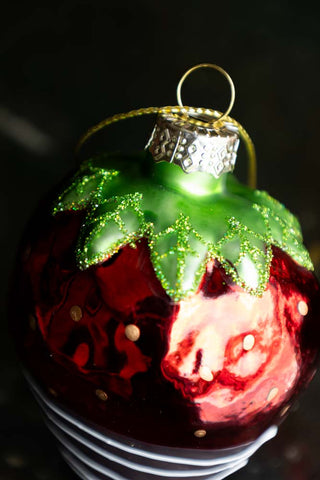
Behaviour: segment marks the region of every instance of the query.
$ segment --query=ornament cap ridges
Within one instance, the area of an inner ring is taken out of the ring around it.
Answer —
[[[223,126],[210,128],[197,126],[180,117],[177,118],[169,115],[159,115],[157,119],[156,124],[150,139],[146,147],[150,152],[156,162],[164,161],[179,165],[185,173],[206,172],[218,178],[223,174],[234,170],[239,144],[238,128],[230,123],[224,123]]]

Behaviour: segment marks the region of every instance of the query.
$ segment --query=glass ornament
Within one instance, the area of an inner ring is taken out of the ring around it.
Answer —
[[[308,253],[304,247],[299,222],[285,207],[266,193],[239,183],[231,173],[234,167],[239,133],[245,141],[252,159],[254,150],[250,138],[236,121],[209,109],[191,109],[181,106],[161,108],[153,135],[145,151],[131,155],[101,154],[82,163],[73,178],[67,181],[59,196],[34,219],[26,235],[18,262],[11,325],[29,383],[45,414],[46,422],[60,444],[63,455],[72,468],[84,479],[149,480],[181,478],[222,479],[245,465],[249,457],[260,445],[274,436],[297,396],[314,375],[319,346],[319,288]],[[109,121],[104,121],[84,136],[81,143]],[[127,118],[125,114],[110,120]]]

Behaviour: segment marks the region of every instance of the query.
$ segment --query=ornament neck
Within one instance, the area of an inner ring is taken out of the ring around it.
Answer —
[[[154,179],[158,182],[168,187],[193,197],[202,197],[224,192],[226,187],[227,174],[224,174],[218,178],[216,178],[210,174],[203,172],[198,172],[187,174],[177,165],[166,162],[160,162],[154,165]]]

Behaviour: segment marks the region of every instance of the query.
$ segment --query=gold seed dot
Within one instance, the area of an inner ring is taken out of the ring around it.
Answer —
[[[280,414],[281,417],[283,417],[288,411],[290,407],[290,405],[287,405],[287,406],[283,408]]]
[[[80,321],[82,317],[82,309],[77,305],[75,305],[71,307],[69,312],[70,314],[71,319],[76,322]]]
[[[201,366],[199,370],[199,374],[201,378],[202,379],[209,382],[213,380],[213,375],[209,367],[204,365],[205,366]]]
[[[35,331],[36,329],[36,320],[34,316],[35,315],[30,314],[28,318],[29,322],[29,326],[31,330]]]
[[[129,340],[134,342],[138,340],[140,336],[140,330],[137,326],[133,324],[130,324],[125,327],[125,335]]]
[[[57,392],[52,388],[50,388],[52,387],[48,388],[49,393],[53,396],[56,397],[58,396]]]
[[[201,438],[205,437],[207,432],[205,431],[207,430],[200,429],[198,431],[197,429],[194,433],[194,436],[198,437],[196,438]]]
[[[247,351],[251,350],[253,347],[255,343],[255,337],[251,334],[247,334],[243,339],[243,349]]]
[[[298,304],[297,309],[298,307],[298,312],[303,316],[307,315],[308,311],[308,306],[306,302],[304,301],[299,301]]]
[[[107,393],[100,389],[97,389],[95,392],[95,393],[99,399],[103,401],[107,401],[108,397]]]
[[[270,391],[268,395],[267,400],[269,402],[271,401],[277,396],[278,392],[279,391],[277,387],[273,387]]]

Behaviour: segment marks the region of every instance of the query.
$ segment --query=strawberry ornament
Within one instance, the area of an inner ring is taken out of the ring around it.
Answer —
[[[84,162],[41,217],[36,219],[25,244],[23,258],[19,265],[14,330],[28,380],[45,413],[48,425],[60,443],[63,455],[74,470],[84,479],[148,480],[166,478],[222,479],[244,465],[251,454],[264,442],[276,434],[277,426],[286,415],[297,395],[314,375],[319,343],[319,288],[308,253],[304,246],[298,221],[285,207],[266,193],[239,183],[232,174],[240,136],[246,143],[250,158],[254,159],[253,145],[248,135],[236,121],[215,111],[183,107],[180,94],[182,82],[191,71],[203,66],[216,68],[226,76],[234,93],[232,80],[221,68],[210,64],[200,64],[186,73],[178,87],[179,106],[140,110],[113,117],[90,130],[81,143],[101,127],[118,120],[145,113],[159,113],[153,134],[145,151],[133,155],[100,154]]]

